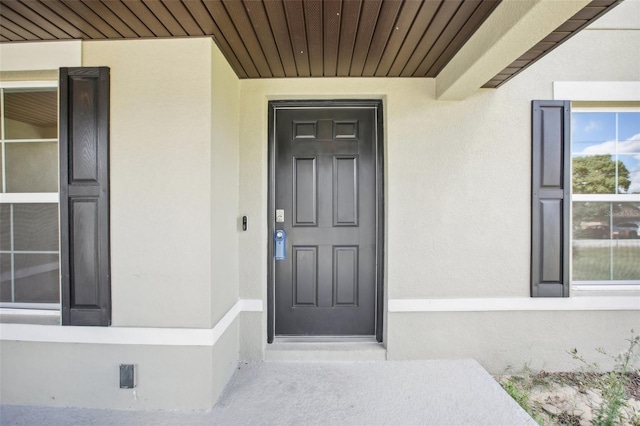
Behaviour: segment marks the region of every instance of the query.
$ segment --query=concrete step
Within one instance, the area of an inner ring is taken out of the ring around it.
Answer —
[[[275,338],[274,343],[267,345],[265,352],[265,361],[381,361],[386,360],[386,348],[380,343],[374,341],[344,340],[328,340],[282,339]]]

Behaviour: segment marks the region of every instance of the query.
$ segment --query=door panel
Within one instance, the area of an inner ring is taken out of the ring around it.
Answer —
[[[283,229],[287,235],[287,259],[274,261],[274,276],[275,334],[300,336],[311,335],[376,335],[377,263],[377,187],[376,177],[377,127],[377,110],[373,108],[342,108],[338,107],[298,108],[281,107],[274,111],[274,208],[285,210],[284,223],[275,223],[275,229]]]

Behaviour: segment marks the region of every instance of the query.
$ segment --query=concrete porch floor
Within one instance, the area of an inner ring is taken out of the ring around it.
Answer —
[[[429,361],[379,361],[287,362],[273,361],[249,363],[241,362],[218,402],[212,410],[204,412],[184,411],[136,411],[18,406],[2,405],[0,413],[0,424],[5,425],[197,425],[443,425],[537,425],[475,360],[434,360]]]

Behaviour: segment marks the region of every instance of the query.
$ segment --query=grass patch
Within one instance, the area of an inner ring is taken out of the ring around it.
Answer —
[[[617,355],[608,355],[601,349],[596,350],[612,359],[614,363],[613,371],[602,372],[596,363],[587,361],[574,349],[567,352],[575,359],[582,363],[583,368],[574,372],[533,372],[525,366],[524,372],[517,375],[505,375],[497,378],[498,382],[513,399],[540,425],[583,425],[606,426],[623,425],[640,426],[640,412],[637,401],[640,401],[640,372],[637,367],[637,362],[640,358],[640,337],[631,330],[632,336],[626,349]]]

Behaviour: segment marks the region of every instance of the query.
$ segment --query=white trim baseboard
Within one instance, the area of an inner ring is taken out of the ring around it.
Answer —
[[[561,311],[626,310],[640,310],[640,298],[629,296],[596,297],[586,296],[584,297],[558,298],[476,298],[454,299],[389,299],[388,304],[388,312],[474,312],[497,311]]]
[[[211,329],[183,328],[155,328],[133,327],[92,327],[16,324],[0,324],[0,340],[7,341],[21,341],[55,343],[115,344],[124,345],[207,346],[214,346],[236,319],[241,312],[262,312],[262,300],[256,299],[239,299]]]

